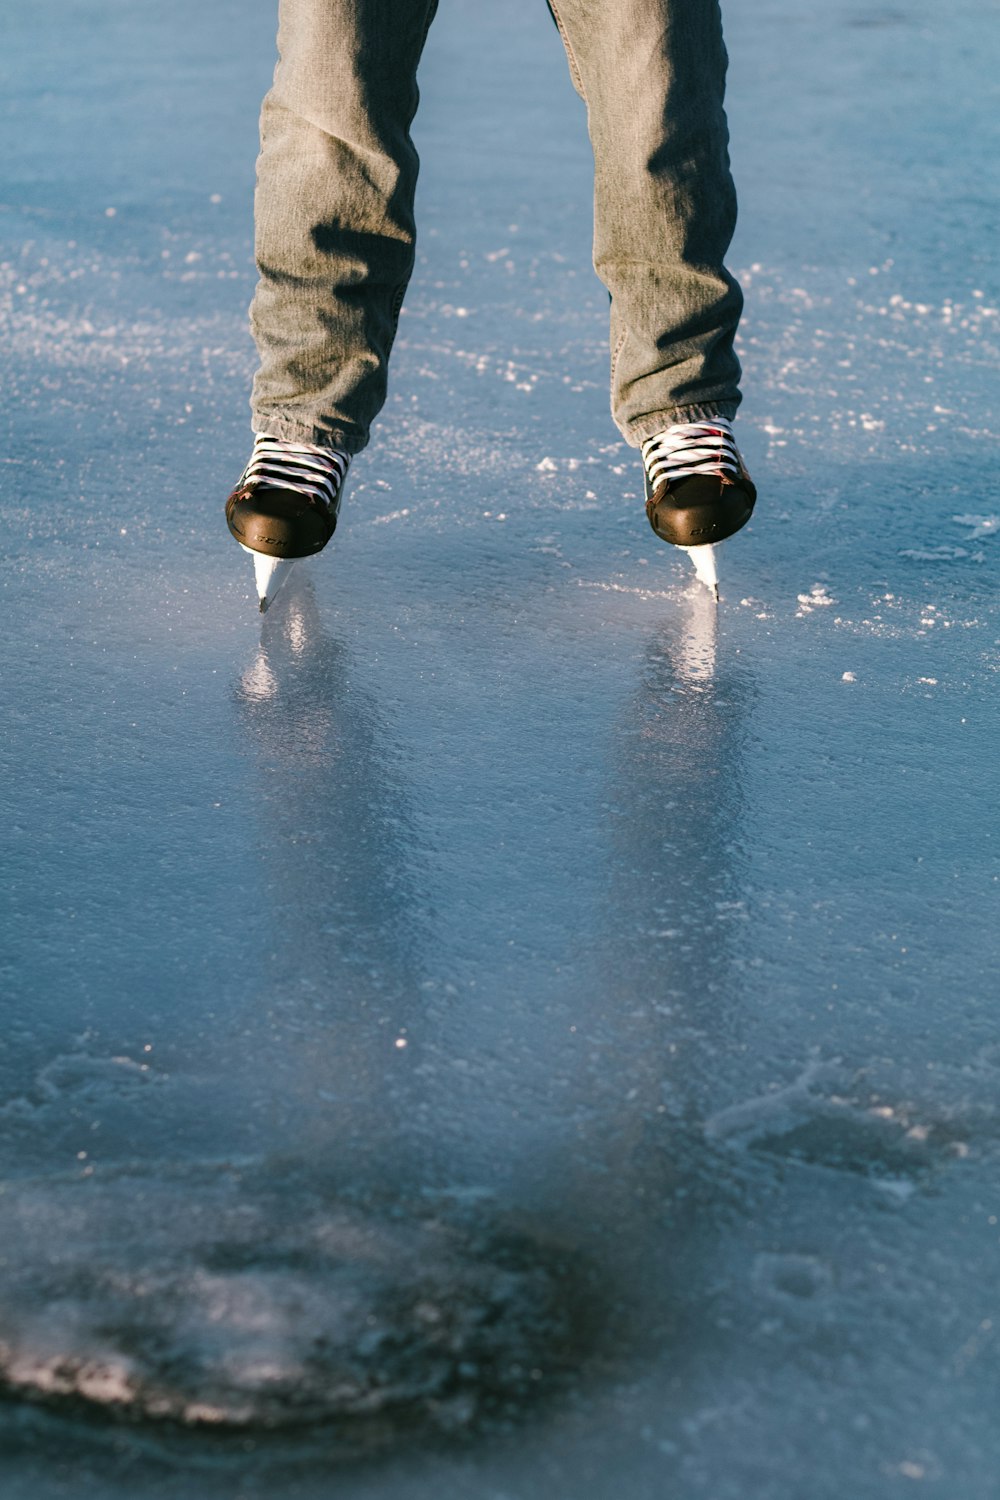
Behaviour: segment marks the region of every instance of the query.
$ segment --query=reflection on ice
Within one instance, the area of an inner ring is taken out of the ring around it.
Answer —
[[[697,686],[712,682],[715,673],[718,627],[718,611],[714,599],[705,592],[698,591],[696,595],[685,602],[685,610],[680,625],[679,638],[673,650],[674,663],[678,679],[684,684]]]
[[[309,634],[306,614],[303,601],[310,596],[303,586],[303,592],[297,592],[287,599],[287,608],[282,623],[284,636],[292,653],[297,656],[301,655],[309,642]],[[302,578],[301,571],[298,577]]]
[[[260,702],[274,698],[278,690],[278,680],[271,666],[268,648],[278,640],[296,657],[300,657],[306,649],[310,639],[307,601],[311,600],[311,582],[307,583],[300,574],[298,584],[291,585],[288,594],[283,597],[283,612],[262,637],[255,659],[243,672],[240,682],[240,692],[248,702]]]
[[[277,682],[274,674],[270,667],[265,649],[261,646],[255,659],[246,669],[241,678],[241,692],[249,702],[260,702],[274,697],[277,690]]]
[[[359,679],[351,651],[328,630],[319,611],[308,569],[291,579],[278,607],[265,620],[255,657],[235,685],[238,743],[250,750],[251,770],[245,784],[246,823],[259,853],[255,883],[245,896],[252,910],[246,937],[259,977],[247,1024],[261,1030],[260,1054],[248,1056],[247,1091],[259,1093],[262,1107],[288,1122],[284,1149],[350,1159],[361,1176],[384,1149],[400,1162],[406,1154],[406,1080],[411,1070],[405,1049],[396,1049],[391,1091],[386,1089],[386,1049],[421,1009],[424,904],[413,888],[421,852],[410,818],[410,792],[396,747],[367,683]]]

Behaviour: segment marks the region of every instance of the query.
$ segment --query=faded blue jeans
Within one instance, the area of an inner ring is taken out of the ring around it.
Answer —
[[[280,438],[362,450],[386,394],[388,360],[414,259],[414,194],[419,161],[409,131],[418,104],[417,67],[438,0],[280,0],[278,68],[262,109],[255,216],[259,280],[250,315],[260,359],[251,402],[254,428]],[[743,302],[738,284],[722,263],[736,223],[723,97],[727,62],[718,0],[551,0],[576,87],[585,102],[595,160],[594,265],[611,296],[611,401],[613,418],[633,446],[673,422],[736,414],[740,368],[732,345]]]

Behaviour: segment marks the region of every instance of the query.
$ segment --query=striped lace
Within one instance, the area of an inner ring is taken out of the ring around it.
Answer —
[[[642,443],[642,459],[652,492],[665,480],[673,482],[683,477],[698,474],[714,474],[724,478],[739,477],[744,468],[733,436],[731,424],[726,418],[715,418],[670,426]]]
[[[257,433],[249,462],[240,482],[240,487],[269,487],[293,490],[318,500],[329,509],[336,511],[350,461],[349,455],[336,448],[282,441],[263,433]]]

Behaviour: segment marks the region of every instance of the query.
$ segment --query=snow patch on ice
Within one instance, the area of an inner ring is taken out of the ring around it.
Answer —
[[[989,515],[966,514],[952,516],[954,524],[972,528],[967,539],[970,541],[997,534],[1000,529],[1000,516],[993,514]]]
[[[411,514],[411,510],[408,506],[394,511],[371,517],[370,524],[374,525],[387,524],[391,522],[409,517]]]
[[[127,1056],[97,1057],[85,1052],[59,1054],[39,1070],[29,1093],[6,1100],[0,1108],[0,1117],[17,1118],[29,1117],[46,1107],[66,1098],[77,1099],[133,1092],[163,1082],[167,1076],[154,1070],[149,1062],[139,1062]]]
[[[641,588],[608,581],[592,580],[577,578],[576,582],[579,587],[607,592],[631,595],[644,600],[660,599],[658,600],[675,599],[679,596],[676,590],[658,590]]]
[[[796,618],[801,618],[811,613],[816,609],[830,607],[837,602],[829,593],[827,586],[822,583],[815,583],[809,593],[799,593],[797,597],[799,608],[796,613]]]
[[[970,1138],[994,1143],[997,1135],[996,1076],[986,1065],[955,1078],[943,1068],[936,1073],[936,1087],[922,1079],[914,1081],[896,1069],[877,1064],[853,1072],[838,1061],[813,1061],[787,1086],[725,1108],[708,1117],[703,1126],[706,1139],[736,1149],[794,1162],[805,1168],[819,1168],[864,1176],[899,1200],[905,1199],[930,1173],[970,1155]]]
[[[914,548],[902,550],[899,555],[910,560],[921,561],[951,561],[969,557],[968,548],[946,544],[942,544],[936,547],[928,548]]]

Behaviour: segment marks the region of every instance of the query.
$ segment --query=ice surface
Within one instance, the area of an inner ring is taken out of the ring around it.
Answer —
[[[607,416],[606,296],[589,271],[591,170],[582,110],[541,0],[441,6],[422,71],[419,267],[400,322],[389,403],[327,555],[296,567],[263,621],[221,508],[247,457],[251,200],[258,102],[273,69],[272,5],[44,1],[11,12],[4,35],[6,178],[0,201],[0,329],[4,351],[3,943],[0,947],[0,1484],[5,1500],[324,1499],[339,1488],[356,1500],[836,1500],[994,1499],[999,1465],[1000,1035],[996,1012],[997,356],[996,90],[984,6],[727,4],[731,119],[742,216],[732,261],[747,290],[740,441],[761,496],[752,524],[726,545],[721,606],[648,531],[638,464]]]

